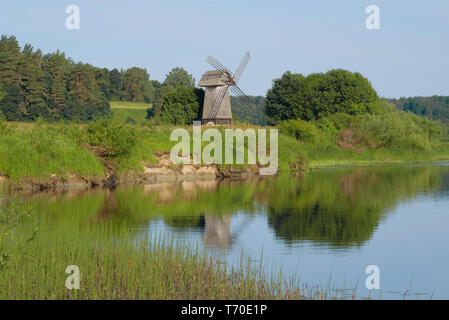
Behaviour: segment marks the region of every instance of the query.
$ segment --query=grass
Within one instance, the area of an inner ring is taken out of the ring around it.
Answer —
[[[129,119],[133,119],[134,123],[140,124],[143,120],[144,121],[147,115],[146,109],[151,108],[151,104],[132,102],[115,101],[117,102],[110,102],[110,106],[115,118],[122,123],[126,123],[127,120],[133,122]]]
[[[52,174],[63,177],[71,173],[89,176],[94,175],[103,176],[105,171],[98,157],[108,160],[118,173],[137,172],[144,170],[143,164],[154,164],[158,162],[155,152],[167,152],[178,142],[170,141],[170,133],[180,126],[156,125],[150,121],[144,121],[139,126],[126,123],[116,117],[109,119],[101,119],[86,125],[59,123],[46,123],[39,121],[33,124],[11,124],[0,120],[0,174],[16,181],[28,178],[45,178]],[[441,127],[438,123],[401,112],[394,111],[383,115],[370,115],[352,116],[341,114],[311,122],[292,120],[279,124],[279,171],[284,172],[306,168],[383,163],[427,161],[445,160],[449,159],[449,146],[447,128]],[[116,102],[112,110],[125,110],[131,112],[144,109],[143,104]],[[234,127],[244,130],[250,128],[257,129],[256,126],[240,124]],[[241,168],[247,165],[233,165],[221,164],[222,167],[230,166]],[[215,127],[224,135],[225,127]],[[247,160],[247,141],[245,141],[245,159]],[[192,126],[186,128],[192,137]],[[202,141],[202,147],[207,146],[210,142]],[[194,139],[190,139],[191,149]],[[222,151],[224,160],[225,153],[223,147]]]
[[[13,128],[8,132],[0,133],[0,174],[5,175],[13,180],[18,180],[29,177],[36,178],[45,178],[52,174],[62,177],[67,177],[68,174],[94,175],[103,175],[104,171],[103,167],[98,159],[90,152],[84,149],[72,138],[57,128],[49,126],[39,121],[33,126],[26,125]]]
[[[265,277],[261,269],[255,269],[243,262],[237,269],[220,265],[196,248],[190,248],[180,244],[175,244],[169,239],[153,236],[149,244],[130,240],[122,225],[90,224],[79,228],[69,223],[59,224],[57,229],[50,229],[43,218],[38,223],[32,209],[18,202],[9,202],[0,206],[0,231],[2,235],[0,242],[0,299],[296,299],[311,298],[320,299],[329,298],[332,293],[306,287],[300,288],[294,278],[286,281]],[[69,290],[64,286],[68,276],[65,272],[68,265],[75,265],[79,268],[81,277],[79,290]]]

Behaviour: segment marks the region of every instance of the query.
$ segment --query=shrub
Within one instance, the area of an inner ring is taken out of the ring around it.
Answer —
[[[137,131],[131,126],[122,124],[110,118],[103,118],[87,124],[84,139],[88,145],[98,147],[102,149],[102,155],[109,157],[121,157],[128,156],[134,149],[137,143]]]
[[[163,121],[172,124],[185,124],[189,125],[193,123],[194,120],[199,118],[200,107],[204,98],[204,90],[191,87],[180,87],[180,88],[173,90],[166,95],[160,112],[160,116]],[[151,118],[153,115],[147,112],[147,118]]]
[[[364,137],[366,142],[366,140],[375,141],[377,147],[382,147],[400,149],[428,150],[440,144],[440,137],[442,132],[442,128],[440,124],[425,118],[422,118],[410,113],[400,112],[390,112],[380,116],[368,115],[358,117],[354,124],[354,129],[360,137]]]
[[[324,138],[322,132],[311,122],[309,122],[299,119],[295,120],[289,120],[281,122],[278,127],[281,133],[285,134],[294,138],[301,141],[310,143],[315,144],[320,144],[324,142]]]
[[[135,125],[136,123],[136,122],[133,118],[128,116],[126,119],[126,123],[128,124]]]

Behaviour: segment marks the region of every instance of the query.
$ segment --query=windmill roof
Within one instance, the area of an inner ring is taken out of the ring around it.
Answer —
[[[228,72],[227,72],[223,70],[215,70],[213,71],[206,71],[202,76],[198,84],[198,86],[204,87],[213,86],[221,86],[226,85],[225,79],[226,81],[228,78]]]

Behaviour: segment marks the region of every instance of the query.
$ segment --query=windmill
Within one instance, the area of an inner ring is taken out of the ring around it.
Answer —
[[[202,120],[202,124],[228,125],[232,125],[232,114],[229,94],[229,90],[235,95],[249,104],[255,109],[255,105],[249,97],[244,94],[237,84],[244,70],[250,59],[250,53],[246,52],[240,64],[235,72],[233,73],[216,59],[210,56],[205,60],[217,70],[212,71],[208,71],[204,73],[198,85],[206,88],[203,109]]]

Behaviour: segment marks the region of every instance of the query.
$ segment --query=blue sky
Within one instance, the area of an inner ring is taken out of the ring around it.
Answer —
[[[449,0],[418,1],[414,0],[344,0],[293,0],[289,1],[237,0],[166,0],[162,1],[146,0],[111,1],[103,0],[61,0],[47,1],[2,0],[0,7],[0,34],[16,35],[21,45],[28,42],[46,52],[61,50],[76,61],[87,62],[100,67],[114,68],[143,67],[147,69],[152,79],[163,80],[170,69],[176,66],[185,67],[198,81],[204,71],[211,69],[204,60],[210,54],[234,71],[247,49],[253,56],[240,81],[240,87],[248,94],[264,95],[271,86],[273,79],[281,76],[286,70],[306,74],[340,68],[360,72],[369,79],[380,95],[387,97],[426,95],[449,95]],[[372,4],[380,7],[380,30],[366,30],[365,25],[365,8]],[[80,30],[67,30],[65,9],[70,3],[80,7]]]

